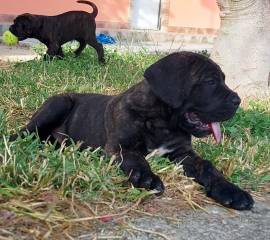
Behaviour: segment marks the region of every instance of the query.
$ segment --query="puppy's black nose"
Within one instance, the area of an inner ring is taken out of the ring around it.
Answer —
[[[239,106],[241,102],[241,100],[239,96],[238,95],[234,95],[231,100],[232,104],[235,106]]]

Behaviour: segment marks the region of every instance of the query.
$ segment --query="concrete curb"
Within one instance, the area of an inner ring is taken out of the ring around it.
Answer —
[[[182,33],[166,32],[151,30],[140,30],[118,29],[113,29],[97,28],[96,33],[97,35],[101,33],[107,34],[115,38],[120,42],[160,42],[158,43],[165,42],[187,43],[194,44],[212,44],[217,36],[213,34],[202,34]],[[10,24],[0,24],[0,35],[1,37],[4,31],[8,30]]]

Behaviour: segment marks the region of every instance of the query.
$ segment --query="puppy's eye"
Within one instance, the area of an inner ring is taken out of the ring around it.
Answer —
[[[209,85],[215,85],[216,83],[214,80],[210,79],[206,80],[204,82]]]

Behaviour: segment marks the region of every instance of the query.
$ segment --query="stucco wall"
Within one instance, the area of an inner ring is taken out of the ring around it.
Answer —
[[[16,15],[21,14],[27,12],[35,14],[51,15],[55,15],[61,13],[71,10],[84,10],[90,12],[91,7],[84,4],[80,4],[75,1],[77,0],[0,0],[0,14],[11,15]],[[94,0],[93,2],[97,5],[100,11],[97,17],[97,21],[102,21],[117,22],[128,23],[129,19],[129,10],[130,0]]]
[[[181,32],[181,29],[185,28],[198,29],[218,29],[220,24],[219,11],[215,0],[161,0],[161,29],[166,31]],[[80,10],[91,11],[89,6],[77,3],[76,0],[0,0],[0,23],[6,22],[10,23],[16,15],[27,12],[35,14],[54,15],[71,10]],[[140,0],[92,0],[99,7],[99,13],[97,17],[97,26],[103,28],[131,28],[133,23],[141,19],[131,19],[135,16],[133,7],[138,6],[134,4]],[[139,13],[147,12],[147,9],[136,9]],[[144,29],[144,26],[140,27],[133,26],[136,28]],[[147,7],[143,3],[140,7]],[[145,29],[149,29],[146,25]]]
[[[181,27],[202,28],[209,28],[218,29],[220,25],[219,10],[215,0],[169,0],[169,9],[168,26],[173,27]]]

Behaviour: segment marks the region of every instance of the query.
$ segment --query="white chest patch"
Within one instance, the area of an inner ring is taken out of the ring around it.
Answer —
[[[151,149],[147,149],[149,150],[149,154],[146,156],[146,160],[147,159],[154,156],[162,156],[173,151],[173,149],[170,149],[163,145],[162,145],[158,148],[153,150]]]

